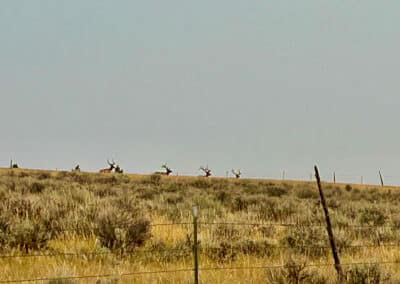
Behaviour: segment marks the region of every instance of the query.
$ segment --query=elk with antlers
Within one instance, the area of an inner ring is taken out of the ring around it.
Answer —
[[[112,169],[115,169],[116,165],[113,159],[112,163],[108,162],[110,161],[108,159],[107,162],[109,166],[109,168],[102,169],[98,172],[103,173],[110,173],[114,170]]]
[[[155,174],[166,175],[168,176],[169,175],[173,172],[171,168],[168,167],[167,163],[163,163],[165,164],[162,164],[161,168],[165,170],[165,172],[155,172]]]
[[[204,177],[208,177],[212,175],[211,172],[211,170],[207,167],[209,166],[205,167],[201,166],[200,169],[200,170],[204,172],[205,176],[204,174]]]
[[[74,168],[74,169],[71,170],[74,172],[80,172],[80,167],[78,163]]]
[[[234,175],[237,179],[241,177],[241,173],[242,175],[240,168],[239,170],[235,170],[233,169],[231,170]]]

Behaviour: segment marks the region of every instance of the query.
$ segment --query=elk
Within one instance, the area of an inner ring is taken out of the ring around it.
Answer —
[[[211,170],[207,167],[209,166],[205,167],[201,166],[200,169],[200,170],[204,172],[205,176],[203,177],[208,177],[212,175],[211,172]]]
[[[80,167],[78,163],[74,168],[74,169],[71,170],[74,172],[80,172]]]
[[[122,174],[123,173],[123,169],[118,165],[116,165],[115,170],[116,173]]]
[[[166,170],[164,171],[166,172],[155,172],[155,174],[166,175],[168,176],[169,175],[173,172],[171,168],[168,167],[167,163],[163,163],[165,164],[162,164],[161,168]]]
[[[238,180],[241,176],[241,174],[242,174],[240,169],[238,170],[236,170],[232,169],[231,171]]]
[[[10,169],[14,169],[19,168],[18,164],[13,162],[13,160],[11,160],[10,163]]]
[[[116,166],[114,160],[113,160],[111,164],[108,159],[107,162],[109,166],[109,168],[102,169],[98,172],[103,173],[111,173],[113,169],[115,169]]]

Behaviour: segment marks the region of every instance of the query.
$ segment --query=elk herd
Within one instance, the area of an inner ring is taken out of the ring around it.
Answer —
[[[107,161],[108,167],[103,169],[99,169],[99,173],[103,173],[105,174],[114,172],[117,173],[123,173],[123,170],[118,164],[117,165],[113,159],[111,163],[107,158]],[[168,163],[165,163],[160,166],[163,171],[157,171],[153,173],[159,175],[164,175],[168,176],[174,171],[166,164]],[[212,176],[212,172],[207,165],[206,167],[202,166],[198,169],[204,173],[202,176],[204,177],[208,177]],[[242,173],[240,169],[237,170],[233,169],[231,171],[235,178],[240,178]],[[72,170],[74,172],[80,172],[80,167],[78,163]]]

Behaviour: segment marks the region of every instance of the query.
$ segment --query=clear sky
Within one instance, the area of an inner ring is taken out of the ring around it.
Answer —
[[[245,176],[258,177],[279,177],[284,168],[289,178],[309,178],[313,165],[318,163],[324,178],[330,178],[334,169],[343,180],[358,181],[362,174],[365,182],[377,183],[380,168],[391,183],[400,183],[399,145],[400,65],[400,2],[368,0],[329,1],[325,0],[305,1],[238,1],[230,0],[174,1],[36,0],[1,0],[0,7],[0,162],[5,167],[12,156],[22,167],[70,169],[78,162],[82,169],[95,170],[105,167],[106,158],[115,158],[127,172],[153,172],[165,161],[179,173],[199,175],[198,166],[207,164],[221,177],[231,168],[242,168]]]

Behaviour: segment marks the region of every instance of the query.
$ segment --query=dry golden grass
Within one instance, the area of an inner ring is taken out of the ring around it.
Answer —
[[[149,218],[152,224],[191,223],[191,205],[198,204],[200,208],[200,222],[211,223],[298,223],[304,225],[324,221],[313,182],[252,179],[201,178],[197,177],[163,177],[158,180],[146,175],[126,174],[122,176],[19,169],[0,169],[0,182],[1,212],[4,216],[11,214],[10,220],[17,222],[47,218],[59,226],[71,226],[81,228],[53,235],[40,249],[28,248],[28,254],[78,254],[65,256],[16,257],[0,258],[0,281],[20,279],[60,278],[74,276],[107,275],[112,276],[77,279],[58,283],[93,283],[100,278],[103,283],[193,283],[193,271],[130,275],[123,275],[137,272],[191,269],[193,265],[193,257],[190,251],[193,240],[192,225],[150,226],[150,236],[143,245],[136,248],[137,253],[121,255],[101,245],[98,235],[90,227],[95,224],[98,215],[111,210],[124,211],[135,210]],[[282,266],[292,258],[300,263],[304,261],[310,266],[307,270],[314,278],[306,278],[302,283],[335,283],[335,272],[333,266],[317,266],[332,262],[329,249],[320,254],[311,250],[303,251],[288,248],[288,238],[299,237],[294,244],[309,246],[327,244],[326,235],[323,226],[310,235],[305,231],[291,231],[290,227],[210,225],[200,224],[199,229],[200,251],[201,283],[267,283],[272,281],[269,274],[277,277],[279,269],[268,270],[260,267]],[[359,249],[343,249],[341,256],[342,263],[367,262],[400,262],[400,251],[398,246],[372,247],[381,244],[396,244],[400,242],[399,230],[385,230],[385,226],[400,227],[399,187],[378,188],[372,185],[339,184],[323,183],[338,241],[347,245],[370,245]],[[381,274],[388,273],[393,284],[400,281],[400,265],[383,264],[378,267]],[[378,221],[376,230],[365,232],[342,228],[338,225],[365,225]],[[3,255],[18,255],[27,253],[9,242],[3,245]],[[17,214],[7,205],[12,201],[19,206]],[[161,248],[170,250],[181,249],[185,252],[156,252]],[[207,269],[207,268],[235,267],[244,269]],[[0,219],[0,245],[2,237],[8,242],[7,236],[2,235]],[[364,208],[373,208],[372,214]],[[316,282],[319,276],[325,282]],[[141,252],[155,249],[153,253]],[[292,281],[286,277],[287,284]]]

